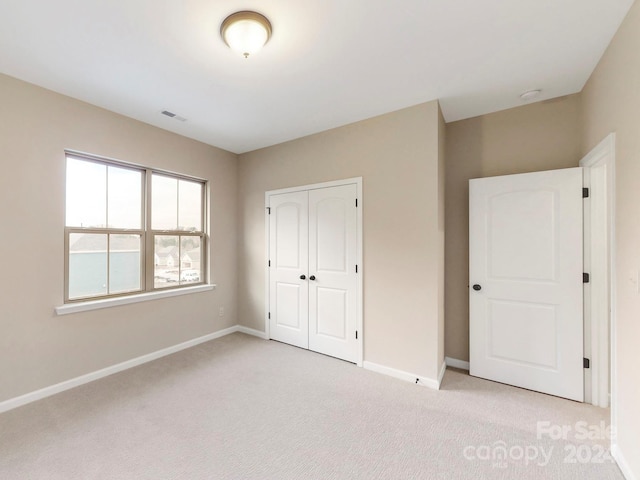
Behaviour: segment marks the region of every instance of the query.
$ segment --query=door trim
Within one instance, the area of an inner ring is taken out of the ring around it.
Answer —
[[[585,332],[591,339],[585,343],[585,354],[591,361],[591,368],[586,371],[586,376],[590,376],[590,389],[585,388],[585,401],[601,407],[608,407],[611,399],[612,425],[615,425],[615,396],[616,392],[615,371],[616,356],[615,341],[615,216],[615,133],[611,133],[580,161],[580,166],[585,167],[585,187],[589,187],[592,191],[598,190],[606,194],[589,197],[590,202],[585,202],[584,236],[585,242],[585,271],[589,269],[594,283],[585,289]],[[606,226],[606,238],[597,235],[602,233],[602,225]],[[596,169],[605,168],[605,175],[597,174]],[[609,398],[609,383],[611,379],[611,398]]]
[[[362,367],[364,354],[363,301],[363,279],[364,275],[363,254],[363,200],[362,177],[355,177],[346,179],[273,190],[265,191],[265,298],[265,304],[264,317],[266,338],[270,338],[270,322],[268,317],[270,306],[270,296],[269,265],[268,267],[270,234],[269,227],[269,214],[270,196],[279,194],[296,192],[331,187],[355,184],[358,204],[356,210],[356,241],[358,269],[356,299],[357,305],[356,322],[358,334],[357,345],[357,366]]]

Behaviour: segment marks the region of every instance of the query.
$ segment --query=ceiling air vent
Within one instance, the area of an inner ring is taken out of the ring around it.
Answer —
[[[162,112],[161,110],[161,114],[174,119],[184,122],[186,121],[186,118],[179,116],[176,114],[167,110],[163,110]]]

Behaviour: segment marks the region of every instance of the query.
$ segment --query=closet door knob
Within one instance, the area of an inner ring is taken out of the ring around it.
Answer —
[[[476,291],[480,291],[482,287],[478,284],[474,284],[473,287],[474,290]]]
[[[316,278],[314,275],[312,275],[308,278],[313,281],[317,279]]]
[[[302,280],[305,280],[306,278],[307,277],[303,274],[302,276],[301,274],[299,278]]]

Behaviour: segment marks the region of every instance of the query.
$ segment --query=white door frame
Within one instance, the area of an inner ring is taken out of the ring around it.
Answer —
[[[357,240],[356,244],[357,252],[356,256],[358,264],[357,290],[356,297],[357,307],[356,322],[358,334],[357,345],[358,345],[357,366],[362,367],[364,350],[363,347],[364,332],[363,325],[363,275],[364,270],[363,259],[363,204],[362,177],[356,177],[347,179],[274,190],[265,192],[265,308],[264,317],[266,338],[270,338],[270,322],[268,316],[270,305],[270,289],[268,260],[269,256],[269,241],[270,237],[269,226],[269,214],[270,196],[280,194],[346,185],[355,184],[357,189],[356,197],[358,202],[356,210],[356,216]]]
[[[579,162],[584,169],[584,186],[590,189],[589,199],[584,204],[584,270],[590,274],[590,283],[585,285],[585,357],[590,359],[590,368],[585,370],[585,402],[602,407],[608,407],[610,403],[609,386],[611,390],[611,404],[612,425],[615,425],[616,399],[615,365],[616,359],[615,336],[615,277],[615,133],[611,133]]]

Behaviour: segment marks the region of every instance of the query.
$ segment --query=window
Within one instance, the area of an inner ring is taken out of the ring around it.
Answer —
[[[131,294],[203,283],[206,274],[204,257],[206,237],[204,231],[204,215],[205,181],[150,169],[78,154],[67,153],[66,184],[65,261],[65,302]]]

